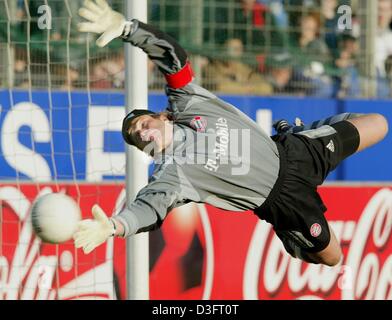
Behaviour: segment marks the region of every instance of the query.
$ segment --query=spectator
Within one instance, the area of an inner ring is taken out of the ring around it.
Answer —
[[[294,44],[294,53],[297,57],[298,61],[295,71],[295,77],[297,81],[302,83],[303,88],[308,96],[331,97],[333,93],[332,79],[326,75],[326,67],[329,67],[331,63],[331,59],[329,51],[324,41],[319,37],[320,31],[320,21],[317,14],[309,13],[300,18],[300,33],[299,37]]]
[[[243,59],[244,47],[242,41],[239,39],[231,39],[226,43],[228,61],[214,60],[206,69],[208,73],[207,78],[212,79],[214,85],[213,89],[219,92],[222,92],[234,94],[243,94],[266,95],[272,94],[272,88],[269,84],[257,71],[241,61]]]
[[[16,87],[23,88],[27,88],[29,85],[28,73],[27,56],[26,50],[16,46],[15,51],[14,72],[14,86]]]
[[[121,51],[117,53],[108,61],[107,67],[108,71],[108,72],[112,80],[112,84],[113,88],[120,89],[124,88],[125,86],[125,64],[124,53],[125,52]]]
[[[310,13],[300,18],[300,30],[301,32],[296,44],[302,54],[312,61],[330,62],[330,54],[327,46],[323,39],[320,38],[320,21],[317,15],[312,13]]]
[[[109,58],[101,61],[94,65],[92,72],[92,81],[91,87],[95,89],[101,89],[122,88],[124,87],[125,75],[125,65],[123,52],[114,54],[111,58]]]
[[[388,56],[385,62],[386,78],[382,79],[381,86],[379,82],[378,86],[378,97],[385,98],[390,98],[392,94],[391,95],[392,75],[392,55]]]
[[[269,51],[275,52],[283,50],[283,48],[287,48],[290,40],[288,31],[289,29],[289,21],[288,14],[284,6],[284,0],[256,0],[267,7],[271,17],[270,22],[272,28],[271,32],[271,36],[273,39],[271,42],[271,46],[275,48]]]
[[[360,82],[360,78],[359,73],[357,67],[357,60],[359,52],[359,44],[357,39],[351,35],[347,34],[346,35],[342,35],[339,41],[339,55],[335,62],[336,67],[342,72],[341,76],[337,78],[337,96],[341,98],[346,97],[355,98],[359,98],[361,94]]]
[[[286,30],[289,26],[288,21],[288,15],[284,7],[284,0],[257,0],[257,2],[266,6],[267,6],[270,12],[272,17],[273,17],[277,27],[282,30]]]
[[[306,96],[322,98],[330,98],[334,97],[334,86],[331,77],[325,74],[322,64],[314,62],[305,68],[295,68],[294,71],[293,80],[296,84],[295,87],[302,89]]]
[[[337,14],[338,0],[321,0],[321,14],[323,22],[323,31],[325,42],[330,51],[335,58],[338,54],[338,37],[340,32],[338,28],[338,20],[339,18]]]
[[[91,88],[94,89],[109,89],[113,86],[108,76],[107,70],[106,69],[104,65],[105,61],[100,61],[94,65],[92,69],[91,80]]]
[[[78,81],[80,81],[80,76],[79,69],[80,71],[80,66],[78,63],[71,61],[68,66],[64,65],[58,67],[56,71],[58,77],[59,77],[62,84],[58,87],[63,90],[70,90],[74,89],[78,87]]]
[[[237,38],[241,40],[247,51],[259,52],[263,47],[268,49],[274,46],[281,46],[283,42],[281,33],[278,32],[275,26],[275,21],[268,8],[265,4],[256,2],[256,0],[216,0],[217,7],[214,16],[210,16],[210,22],[217,26],[214,35],[214,39],[207,38],[206,42],[212,42],[216,44],[223,44],[230,39]]]
[[[293,65],[293,61],[292,56],[288,53],[282,52],[284,53],[275,54],[268,56],[266,60],[266,71],[268,75],[267,78],[273,89],[274,94],[296,94],[303,95],[306,93],[295,84],[293,76],[294,74]]]
[[[269,83],[272,85],[274,93],[280,95],[292,95],[318,97],[331,97],[332,93],[332,87],[330,79],[324,76],[320,77],[313,77],[308,69],[304,69],[295,65],[292,55],[286,52],[277,54],[271,55],[267,58],[266,63]]]
[[[377,94],[379,98],[388,98],[390,95],[390,91],[389,84],[387,78],[386,68],[385,68],[387,59],[392,53],[392,32],[390,26],[392,19],[392,0],[378,0],[378,13],[379,17],[378,22],[378,27],[375,46],[375,59],[377,78],[377,84],[378,92]]]
[[[23,19],[25,16],[25,4],[24,0],[17,0],[16,19],[19,20]]]
[[[286,6],[288,14],[289,26],[292,28],[289,30],[290,34],[290,41],[297,40],[301,32],[295,27],[300,25],[300,19],[310,11],[315,9],[319,7],[318,0],[286,0]]]
[[[392,55],[391,55],[387,58],[385,66],[386,70],[386,74],[387,78],[390,82],[391,84],[392,78]]]

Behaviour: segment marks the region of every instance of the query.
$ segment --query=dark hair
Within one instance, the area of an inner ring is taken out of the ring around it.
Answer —
[[[129,121],[126,121],[126,117],[123,123],[123,130],[122,128],[123,139],[130,145],[136,146],[136,143],[133,138],[129,133],[129,130],[131,126],[131,124],[133,120]],[[174,121],[174,117],[172,113],[168,111],[164,111],[159,113],[155,113],[145,114],[148,115],[155,119],[159,119],[161,116],[165,116],[169,121]]]

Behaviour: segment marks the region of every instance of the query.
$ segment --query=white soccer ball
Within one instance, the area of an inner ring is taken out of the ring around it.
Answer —
[[[81,219],[81,214],[80,209],[76,202],[70,197],[61,193],[53,193],[51,194],[47,194],[40,197],[33,203],[31,210],[31,219],[33,228],[36,234],[43,242],[57,244],[71,240],[73,235],[77,229],[77,224]]]

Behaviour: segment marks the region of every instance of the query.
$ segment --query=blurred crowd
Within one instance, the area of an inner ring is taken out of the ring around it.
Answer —
[[[374,74],[367,74],[361,44],[365,31],[362,25],[363,19],[358,13],[358,1],[352,0],[204,0],[204,6],[198,16],[189,3],[167,0],[149,0],[149,22],[164,30],[180,41],[190,54],[197,71],[198,81],[210,90],[230,94],[265,95],[289,95],[340,98],[361,98],[363,81],[372,77],[377,83],[377,98],[387,98],[391,97],[392,59],[392,0],[377,0],[378,10]],[[79,19],[76,13],[81,4],[81,0],[69,1],[57,0],[50,4],[53,18],[51,32],[43,32],[37,28],[38,7],[46,1],[30,0],[16,0],[16,7],[7,9],[14,17],[10,23],[4,9],[0,7],[0,54],[6,55],[6,43],[12,40],[14,53],[12,78],[14,87],[45,87],[49,85],[62,89],[120,89],[124,87],[124,55],[121,42],[115,42],[107,48],[97,50],[92,41],[86,45],[85,35],[78,34],[75,27]],[[152,89],[159,89],[164,82],[153,64],[149,62],[149,84]],[[113,2],[115,9],[123,11],[123,3],[119,0]],[[1,74],[7,74],[0,55]],[[345,5],[350,7],[350,16],[346,15]]]
[[[213,30],[208,30],[204,39],[204,43],[212,42],[222,44],[226,51],[227,60],[212,57],[205,63],[206,85],[217,91],[265,95],[280,94],[340,98],[348,97],[353,98],[361,97],[363,82],[370,79],[376,82],[377,98],[391,98],[392,44],[391,40],[392,0],[377,0],[378,12],[374,59],[375,67],[374,74],[368,74],[363,56],[368,54],[364,49],[361,54],[360,38],[365,36],[366,30],[360,26],[364,19],[356,14],[358,5],[355,1],[329,0],[224,0],[234,3],[223,11],[216,12],[209,17],[216,20],[217,27]],[[350,6],[351,16],[343,16],[347,11],[345,6]],[[251,56],[246,57],[247,53],[253,53],[253,64]],[[213,0],[216,4],[221,1]]]

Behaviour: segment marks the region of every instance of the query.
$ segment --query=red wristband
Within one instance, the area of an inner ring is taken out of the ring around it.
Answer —
[[[174,74],[166,74],[165,77],[167,82],[169,86],[175,89],[183,87],[192,81],[194,75],[193,71],[189,62],[187,62],[187,63],[181,70]]]

